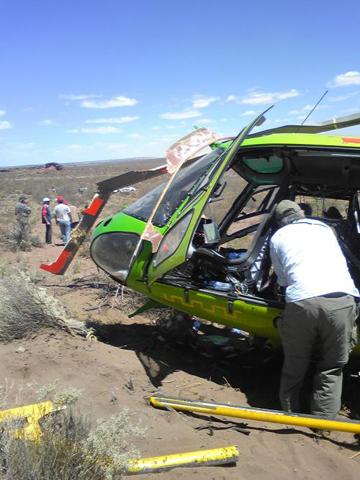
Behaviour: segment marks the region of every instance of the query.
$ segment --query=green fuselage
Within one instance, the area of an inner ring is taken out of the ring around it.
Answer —
[[[191,284],[187,287],[180,286],[163,276],[163,272],[149,281],[148,275],[154,268],[152,260],[153,256],[150,243],[143,240],[141,247],[136,257],[132,256],[124,283],[130,288],[143,294],[159,303],[183,312],[218,323],[244,330],[255,336],[267,338],[275,345],[280,343],[276,322],[284,305],[255,296],[221,292],[207,288],[198,288]],[[359,142],[340,137],[309,134],[278,134],[246,139],[242,147],[260,147],[285,149],[294,145],[304,148],[323,147],[331,150],[344,148],[359,149]],[[104,220],[98,226],[93,235],[93,242],[98,238],[109,233],[126,234],[134,234],[139,241],[146,225],[146,220],[141,220],[120,211],[109,221]],[[199,202],[196,198],[190,206],[184,201],[176,208],[169,221],[159,228],[155,224],[155,229],[164,236],[179,219],[183,218],[192,210],[200,218],[202,211],[221,175],[220,170],[218,175],[211,178],[203,194],[199,194]],[[246,180],[255,185],[279,185],[282,180],[280,175],[276,171],[272,178],[271,173],[250,172]],[[181,252],[185,259],[192,236],[190,231],[188,242]],[[353,353],[360,354],[360,345],[359,343]],[[193,230],[198,220],[194,219]],[[103,269],[116,278],[110,271]]]

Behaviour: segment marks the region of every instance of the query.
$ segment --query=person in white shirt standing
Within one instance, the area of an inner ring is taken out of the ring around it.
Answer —
[[[54,215],[56,219],[56,222],[59,226],[62,240],[65,244],[70,240],[71,224],[72,221],[71,216],[71,212],[69,206],[65,204],[62,196],[57,196],[57,204],[54,210]]]
[[[313,354],[316,353],[316,370],[313,383],[311,414],[331,419],[336,417],[341,407],[342,379],[342,369],[348,361],[349,354],[356,341],[356,306],[354,298],[360,296],[349,273],[346,261],[332,229],[323,222],[306,217],[299,205],[289,200],[283,200],[277,206],[275,212],[276,220],[280,227],[270,240],[270,255],[279,285],[286,288],[285,298],[286,304],[283,314],[279,320],[278,326],[284,352],[284,362],[282,370],[280,386],[280,399],[283,410],[294,412],[300,412],[299,394]]]

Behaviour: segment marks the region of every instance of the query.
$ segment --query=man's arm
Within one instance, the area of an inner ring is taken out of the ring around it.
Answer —
[[[73,223],[71,212],[71,211],[70,207],[66,207],[68,208],[67,214],[68,213],[70,221],[70,223]]]

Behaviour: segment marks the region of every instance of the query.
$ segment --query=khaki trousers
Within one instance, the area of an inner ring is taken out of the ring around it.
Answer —
[[[313,389],[311,410],[313,415],[334,419],[341,407],[342,379],[342,369],[348,361],[350,352],[356,341],[356,330],[355,326],[356,314],[356,307],[353,296],[348,295],[336,298],[316,297],[287,304],[278,325],[284,352],[284,361],[281,378],[280,389],[280,399],[283,410],[294,412],[299,412],[299,393],[313,354],[316,349],[316,371],[313,381]]]

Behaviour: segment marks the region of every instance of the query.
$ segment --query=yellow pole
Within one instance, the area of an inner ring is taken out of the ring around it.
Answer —
[[[212,415],[217,415],[241,418],[251,420],[298,426],[318,429],[342,431],[356,434],[360,434],[360,422],[341,421],[331,420],[310,415],[300,415],[274,410],[269,410],[240,406],[188,400],[175,398],[152,396],[149,401],[154,407],[163,408],[171,408],[176,410],[202,413]]]
[[[238,457],[238,451],[236,446],[229,446],[227,447],[182,453],[168,455],[148,458],[142,458],[130,461],[127,467],[126,474],[135,474],[152,473],[172,468],[186,466],[184,467],[207,465],[217,465],[222,464],[235,463]]]

